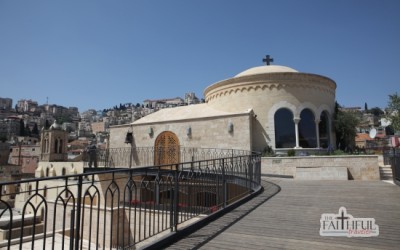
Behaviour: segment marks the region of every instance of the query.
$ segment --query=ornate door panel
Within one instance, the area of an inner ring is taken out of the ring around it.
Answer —
[[[154,155],[154,165],[159,165],[174,164],[179,163],[180,157],[180,149],[178,137],[173,133],[169,131],[164,131],[166,132],[163,132],[156,138],[154,150],[155,150]]]

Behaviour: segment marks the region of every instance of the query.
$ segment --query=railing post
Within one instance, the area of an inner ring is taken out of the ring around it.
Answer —
[[[255,162],[253,161],[253,157],[251,154],[249,157],[248,171],[249,181],[249,189],[251,189],[253,181],[253,174],[254,166]]]
[[[109,160],[110,148],[108,148],[105,150],[104,161],[104,167],[107,168],[109,167]]]
[[[174,210],[174,230],[176,233],[178,223],[179,213],[178,209],[179,209],[178,205],[179,201],[179,194],[178,189],[179,191],[179,184],[178,175],[179,167],[177,163],[174,172],[174,177],[175,181],[174,186],[174,204],[173,202]]]
[[[400,173],[397,172],[398,168],[397,170],[396,153],[396,148],[394,147],[392,148],[393,152],[393,160],[391,161],[392,173],[393,177],[393,181],[396,183],[397,178]]]
[[[223,208],[225,208],[227,204],[227,184],[225,172],[225,160],[223,157],[222,161],[222,165],[221,169],[222,173],[222,180],[223,196]]]
[[[132,164],[133,152],[133,146],[134,145],[130,144],[130,153],[129,164],[129,168],[132,168]]]
[[[71,214],[70,223],[71,227],[70,238],[70,249],[73,249],[74,243],[73,241],[75,237],[74,236],[75,217],[75,209],[71,209]]]
[[[81,174],[78,178],[78,196],[77,198],[76,221],[75,236],[76,234],[75,241],[75,249],[78,250],[80,246],[79,245],[81,235],[80,234],[80,224],[82,208],[82,186],[83,178]]]

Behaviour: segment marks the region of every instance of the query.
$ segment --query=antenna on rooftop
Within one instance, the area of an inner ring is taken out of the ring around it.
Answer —
[[[372,128],[369,133],[369,137],[372,139],[374,139],[375,138],[377,134],[377,130],[374,128]]]

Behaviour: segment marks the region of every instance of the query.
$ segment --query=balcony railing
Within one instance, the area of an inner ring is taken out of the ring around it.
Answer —
[[[89,172],[82,174],[41,178],[0,183],[0,248],[63,249],[95,249],[99,248],[116,249],[130,249],[155,236],[179,230],[183,226],[207,215],[226,208],[260,188],[261,177],[260,170],[260,155],[251,152],[231,150],[205,150],[201,149],[181,150],[180,159],[188,159],[175,164],[141,167],[129,168],[130,158],[124,159],[126,150],[113,149],[108,152],[107,160],[98,160],[106,166],[125,167],[116,169],[106,169],[100,172]],[[150,149],[139,151],[137,155],[150,155],[141,159],[140,165],[145,164],[144,159],[151,160]]]
[[[387,165],[391,165],[393,176],[393,181],[398,185],[400,185],[400,148],[386,148],[383,150],[383,154],[384,164]]]
[[[99,167],[111,168],[132,167],[138,167],[160,165],[154,161],[157,155],[164,155],[167,157],[174,157],[178,156],[179,158],[178,162],[184,162],[206,160],[233,157],[231,156],[247,155],[249,152],[245,150],[209,148],[197,148],[181,147],[173,148],[169,147],[165,148],[161,147],[156,148],[152,147],[126,147],[122,148],[112,148],[105,150],[96,149],[96,160]],[[88,166],[90,158],[88,153],[85,153],[83,158],[86,166]]]

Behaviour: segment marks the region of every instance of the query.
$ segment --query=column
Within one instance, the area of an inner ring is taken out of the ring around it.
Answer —
[[[320,148],[320,142],[319,131],[319,127],[320,119],[315,119],[316,132],[317,148]]]
[[[299,136],[298,125],[301,119],[299,118],[294,118],[293,121],[294,119],[295,127],[295,132],[296,140],[296,144],[295,148],[302,148],[299,145]]]

